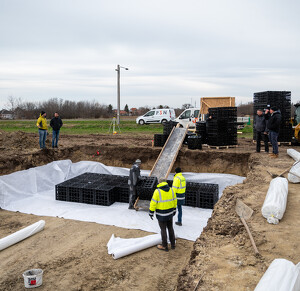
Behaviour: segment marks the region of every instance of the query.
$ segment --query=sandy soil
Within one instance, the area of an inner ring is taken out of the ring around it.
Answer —
[[[178,239],[178,246],[174,252],[162,253],[153,248],[119,260],[113,260],[107,253],[106,244],[112,234],[123,237],[137,237],[148,234],[142,231],[125,229],[90,223],[45,217],[46,227],[44,231],[12,247],[0,252],[0,290],[22,290],[23,280],[21,275],[24,270],[35,267],[45,269],[44,283],[40,290],[175,290],[193,290],[198,283],[198,290],[253,290],[272,260],[279,257],[288,259],[296,263],[300,262],[299,231],[299,218],[300,193],[298,184],[289,184],[289,195],[287,209],[282,221],[277,225],[269,225],[260,212],[271,178],[265,169],[278,174],[292,164],[293,160],[286,155],[286,146],[280,146],[280,159],[272,160],[264,153],[256,154],[254,144],[248,140],[240,140],[239,147],[221,150],[204,148],[204,151],[192,151],[183,146],[174,166],[180,165],[185,171],[229,173],[248,176],[244,183],[226,188],[222,197],[215,207],[213,214],[201,236],[195,243]],[[45,164],[54,160],[70,159],[74,162],[82,160],[95,160],[109,165],[129,167],[137,157],[142,157],[143,169],[151,169],[161,149],[151,147],[152,136],[148,135],[132,136],[110,135],[62,136],[59,149],[40,151],[37,146],[37,135],[32,134],[0,132],[0,166],[1,174],[7,174],[19,170]],[[0,210],[0,238],[34,222],[41,218],[34,216]],[[245,229],[234,211],[236,197],[241,199],[255,211],[248,223],[260,252],[260,256],[255,256]]]

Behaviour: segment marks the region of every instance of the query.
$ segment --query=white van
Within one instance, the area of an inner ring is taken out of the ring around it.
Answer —
[[[141,125],[149,123],[163,123],[167,122],[171,120],[175,120],[175,113],[174,109],[152,109],[142,116],[140,116],[136,119],[136,123],[137,123]]]
[[[196,108],[189,108],[185,110],[174,120],[177,122],[183,127],[184,127],[185,129],[188,124],[190,129],[191,128],[195,127],[196,122],[200,120],[199,119],[201,120],[201,114],[199,114],[200,110]]]

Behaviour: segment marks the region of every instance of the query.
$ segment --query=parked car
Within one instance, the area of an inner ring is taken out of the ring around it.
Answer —
[[[175,115],[175,110],[173,109],[152,109],[145,114],[141,116],[140,116],[136,119],[136,123],[141,125],[153,123],[163,123],[167,122],[171,120],[175,120],[176,116]]]

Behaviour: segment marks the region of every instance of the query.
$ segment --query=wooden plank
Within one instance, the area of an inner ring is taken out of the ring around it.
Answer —
[[[156,160],[154,165],[149,175],[150,176],[151,176],[153,171],[157,164],[166,146],[169,140],[171,135],[172,135],[175,128],[174,126],[169,136],[168,137],[168,138],[163,147],[157,159]],[[176,129],[179,125],[179,122],[176,127]]]
[[[169,167],[169,168],[165,177],[166,180],[169,175],[175,162],[180,149],[185,138],[188,128],[188,125],[185,132],[185,134],[183,136],[179,146],[178,147],[178,148]]]
[[[179,151],[181,147],[187,131],[187,127],[186,129],[182,128],[179,128],[179,123],[173,130],[163,148],[161,151],[159,156],[157,160],[150,173],[151,176],[155,176],[159,179],[161,178],[165,178],[171,170],[171,169],[174,164]]]
[[[235,105],[235,97],[201,97],[200,102],[200,113],[202,114],[206,114],[208,113],[208,109],[212,107],[234,107]]]

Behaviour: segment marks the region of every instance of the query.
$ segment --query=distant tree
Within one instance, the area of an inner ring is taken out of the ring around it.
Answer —
[[[187,104],[183,104],[182,107],[183,110],[194,107],[190,104],[186,103]]]
[[[165,107],[163,105],[159,105],[158,107],[159,109],[163,109]]]
[[[111,114],[113,110],[113,107],[110,103],[107,108],[107,112],[110,114]]]
[[[124,111],[128,112],[126,113],[129,114],[129,108],[127,103],[124,108]]]
[[[249,102],[245,104],[241,104],[237,106],[237,115],[241,117],[245,116],[246,115],[253,115],[253,102]],[[265,108],[260,108],[263,109]]]

